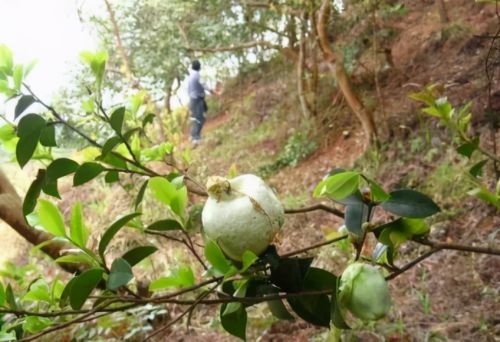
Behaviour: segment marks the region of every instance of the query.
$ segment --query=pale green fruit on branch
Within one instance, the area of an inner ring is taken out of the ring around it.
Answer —
[[[384,317],[389,311],[391,304],[391,300],[388,285],[382,273],[376,267],[362,263],[357,262],[348,266],[342,275],[340,283],[340,293],[339,297],[341,306],[349,310],[354,316],[363,320],[376,320]]]
[[[270,245],[284,221],[284,209],[272,189],[260,178],[254,175],[246,174],[234,178],[230,180],[222,177],[210,177],[207,183],[207,188],[209,196],[202,213],[202,223],[206,237],[216,242],[227,256],[234,260],[241,261],[243,253],[247,250],[259,255]]]

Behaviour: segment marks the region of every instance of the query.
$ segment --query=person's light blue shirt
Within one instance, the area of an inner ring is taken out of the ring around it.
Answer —
[[[191,99],[204,98],[205,96],[205,90],[203,85],[201,84],[200,79],[200,74],[199,72],[195,70],[191,70],[190,77],[189,75],[188,82],[188,92],[189,96]]]

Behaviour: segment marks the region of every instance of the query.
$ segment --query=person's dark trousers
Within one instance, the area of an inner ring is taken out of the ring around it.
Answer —
[[[191,119],[192,123],[191,132],[191,138],[193,141],[197,141],[201,139],[201,131],[203,127],[205,121],[204,112],[205,112],[204,99],[202,98],[197,98],[195,99],[191,99],[190,102]]]

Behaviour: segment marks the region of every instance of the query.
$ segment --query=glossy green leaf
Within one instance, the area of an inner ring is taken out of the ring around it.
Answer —
[[[479,162],[474,165],[469,169],[469,173],[474,177],[478,177],[482,175],[483,168],[489,160],[487,159],[486,159]]]
[[[114,222],[111,226],[107,228],[100,240],[98,250],[101,257],[104,262],[104,253],[108,245],[117,232],[134,218],[140,215],[140,213],[132,213],[120,218]]]
[[[258,256],[256,255],[252,252],[247,250],[247,251],[244,252],[242,256],[242,267],[239,272],[243,272],[247,271],[249,267],[250,267],[258,260]]]
[[[221,250],[217,244],[213,240],[208,240],[205,246],[204,253],[206,258],[214,268],[222,274],[225,274],[230,269],[231,265],[230,261],[226,258]]]
[[[180,266],[177,270],[173,271],[171,275],[167,277],[162,277],[152,282],[149,287],[149,291],[156,291],[165,289],[170,288],[175,288],[190,287],[194,285],[195,281],[195,277],[193,272],[191,268],[186,266]]]
[[[141,124],[143,128],[148,124],[149,124],[153,123],[154,117],[155,119],[155,114],[153,113],[146,113],[143,118],[142,120],[142,124]]]
[[[158,250],[156,247],[152,246],[139,246],[128,251],[124,254],[123,254],[121,258],[127,261],[132,268],[134,266]]]
[[[0,141],[5,142],[7,142],[15,138],[16,136],[16,131],[14,126],[10,124],[6,124],[2,126],[0,126]]]
[[[71,286],[69,296],[69,300],[71,307],[75,310],[80,310],[92,292],[102,279],[103,273],[103,269],[95,268],[85,271],[76,277]]]
[[[13,60],[12,51],[6,45],[2,44],[0,44],[0,71],[4,72],[5,74],[10,75],[12,74],[13,64]]]
[[[85,249],[88,240],[89,232],[83,221],[83,216],[82,212],[81,203],[77,202],[73,207],[71,212],[70,229],[70,237],[73,242],[78,246]]]
[[[111,171],[107,172],[104,178],[106,183],[111,184],[119,181],[119,172],[117,171]]]
[[[133,277],[132,269],[130,264],[126,260],[119,258],[114,260],[112,264],[109,276],[107,283],[107,288],[111,290],[115,290],[122,286],[126,285]]]
[[[42,129],[46,126],[46,122],[41,116],[34,114],[28,114],[22,118],[19,122],[17,132],[18,137],[20,138],[16,146],[16,157],[19,164],[22,167],[31,159],[39,141]]]
[[[70,174],[74,172],[78,169],[79,165],[77,162],[68,158],[60,158],[53,161],[47,168],[47,177],[52,180],[56,180],[60,178]]]
[[[155,222],[151,224],[146,228],[149,230],[162,231],[179,230],[183,230],[183,228],[182,224],[175,220],[171,219],[163,219],[165,220],[160,220]]]
[[[18,306],[15,298],[13,290],[9,282],[5,290],[5,298],[8,305],[12,310],[18,310]]]
[[[67,263],[84,264],[90,266],[96,266],[96,261],[91,257],[87,254],[83,252],[79,252],[81,253],[74,253],[65,255],[60,257],[55,260],[55,262],[60,263]]]
[[[370,187],[371,193],[371,197],[372,201],[377,202],[383,202],[389,199],[390,195],[387,193],[385,191],[378,183],[366,177],[364,177],[368,182]]]
[[[289,312],[282,300],[279,299],[277,300],[268,301],[267,303],[268,307],[272,314],[277,318],[281,320],[293,320],[294,318]]]
[[[31,334],[39,332],[45,329],[50,326],[54,323],[54,321],[50,319],[45,317],[33,316],[27,316],[24,321],[22,325],[23,330]]]
[[[4,287],[2,283],[0,281],[0,307],[3,307],[5,303],[5,300],[6,296]]]
[[[419,192],[408,189],[401,190],[397,190],[390,193],[390,199],[380,205],[386,210],[392,213],[403,217],[418,218],[424,218],[435,214],[440,211],[439,207],[434,202],[431,198]]]
[[[137,212],[137,210],[142,201],[148,184],[148,180],[146,180],[141,186],[136,196],[135,202],[134,203],[134,207]]]
[[[188,202],[188,195],[187,188],[184,186],[177,190],[177,192],[176,197],[172,200],[170,205],[172,209],[178,216],[182,218],[184,216],[184,212],[187,206]]]
[[[15,116],[13,117],[17,118],[29,107],[34,103],[36,102],[35,98],[33,96],[29,95],[22,95],[18,101],[15,108],[14,112]]]
[[[245,341],[246,337],[247,314],[245,308],[241,305],[238,310],[229,314],[223,315],[226,308],[227,304],[221,305],[220,313],[220,317],[221,323],[223,327],[226,331],[232,335],[237,337]]]
[[[39,199],[38,202],[38,208],[37,212],[41,226],[48,232],[56,236],[65,237],[66,235],[64,222],[63,217],[57,206],[47,200]]]
[[[238,298],[243,298],[246,296],[246,292],[248,287],[248,280],[244,280],[242,281],[234,281],[233,284],[237,282],[237,285],[234,292],[231,296]],[[223,313],[222,314],[223,316],[231,314],[237,312],[243,305],[242,303],[236,302],[230,302],[232,303],[227,303],[227,304]]]
[[[399,219],[393,221],[376,228],[375,233],[379,241],[387,246],[396,247],[415,236],[423,235],[428,233],[430,229],[426,222],[422,219],[399,218]]]
[[[114,131],[118,133],[119,134],[121,134],[122,129],[125,115],[125,107],[119,107],[113,111],[110,117],[110,124]]]
[[[18,92],[20,91],[23,79],[23,65],[19,64],[17,64],[13,69],[13,73],[14,89]]]
[[[93,179],[99,175],[99,174],[105,170],[101,164],[90,162],[88,162],[81,165],[76,171],[73,180],[73,186],[78,186],[83,184]]]
[[[312,262],[313,258],[279,258],[279,264],[271,268],[271,282],[276,286],[284,291],[289,293],[300,292],[303,288],[304,280]]]
[[[77,277],[74,277],[70,279],[70,280],[66,285],[63,290],[59,300],[59,307],[61,308],[65,308],[69,301],[69,297],[71,292],[71,288],[75,281],[76,281]]]
[[[360,176],[359,172],[347,171],[332,175],[318,185],[317,189],[313,192],[319,196],[326,196],[335,200],[340,200],[345,198],[353,193],[358,189]],[[318,187],[322,187],[319,190]]]
[[[31,184],[26,194],[23,204],[23,213],[25,216],[31,213],[36,208],[37,200],[40,195],[42,188],[44,184],[45,180],[46,170],[40,169],[35,180]]]
[[[42,189],[43,192],[48,195],[52,196],[56,198],[61,199],[61,197],[58,191],[58,181],[56,180],[51,180],[46,177],[43,184]]]
[[[169,205],[172,201],[177,195],[177,191],[174,185],[169,182],[169,181],[162,177],[154,177],[149,180],[149,188],[152,190],[155,197],[164,204]]]
[[[110,152],[120,143],[121,143],[121,139],[119,137],[115,136],[109,138],[104,144],[102,148],[102,155],[106,155]]]
[[[50,123],[48,123],[45,128],[42,129],[40,136],[40,142],[43,146],[50,147],[56,147],[57,145],[55,135],[56,137],[55,125]]]
[[[471,142],[465,143],[461,145],[457,148],[457,152],[462,155],[468,158],[470,158],[474,151],[478,148],[479,144],[479,139],[475,139]]]

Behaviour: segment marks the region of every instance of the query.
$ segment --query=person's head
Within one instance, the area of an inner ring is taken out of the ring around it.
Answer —
[[[201,65],[199,61],[198,60],[194,60],[192,63],[192,69],[196,71],[199,71],[201,67]]]

